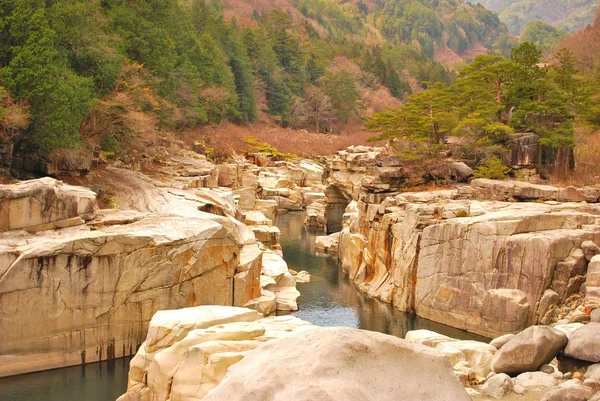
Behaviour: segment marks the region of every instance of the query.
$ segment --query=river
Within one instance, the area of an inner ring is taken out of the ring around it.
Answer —
[[[335,257],[328,255],[316,255],[314,243],[316,235],[324,235],[323,231],[305,228],[303,224],[305,214],[300,212],[277,215],[275,223],[282,231],[281,242],[285,259],[291,269],[298,271],[307,270],[312,276],[311,283],[299,283],[298,288],[302,295],[299,300],[300,310],[294,315],[320,326],[346,326],[381,332],[397,336],[404,337],[407,331],[415,329],[429,329],[455,338],[480,340],[483,338],[456,329],[400,312],[389,305],[370,298],[360,292],[342,271]],[[113,401],[126,391],[129,358],[114,361],[91,364],[23,375],[0,379],[0,401]]]

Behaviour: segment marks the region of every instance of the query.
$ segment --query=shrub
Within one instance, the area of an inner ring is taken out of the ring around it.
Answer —
[[[474,174],[475,178],[502,179],[504,179],[511,169],[509,167],[502,165],[502,160],[498,157],[491,157],[485,161],[485,163],[481,165],[475,170]]]

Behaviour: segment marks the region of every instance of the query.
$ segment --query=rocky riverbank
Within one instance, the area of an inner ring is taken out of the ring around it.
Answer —
[[[214,307],[210,306],[172,311],[159,312],[151,321],[146,340],[131,363],[128,390],[118,401],[246,400],[259,401],[268,399],[277,400],[397,400],[398,394],[412,400],[468,401],[470,397],[455,378],[448,360],[444,355],[423,345],[410,343],[392,336],[361,330],[346,328],[319,328],[293,317],[277,317],[265,318],[249,309]]]
[[[325,193],[337,192],[343,195],[346,206],[340,218],[343,229],[330,237],[317,239],[317,247],[338,253],[344,270],[361,290],[400,309],[428,319],[490,337],[516,332],[535,324],[588,322],[592,311],[600,305],[595,255],[600,251],[599,190],[594,188],[560,188],[523,182],[476,179],[468,185],[458,185],[449,189],[423,192],[402,192],[398,182],[385,177],[394,176],[390,167],[377,167],[389,163],[388,158],[378,151],[366,148],[361,154],[354,153],[350,161],[345,153],[328,163],[328,186]],[[358,181],[352,177],[365,165],[375,170]],[[333,201],[337,208],[342,203],[338,195]],[[335,161],[346,157],[344,164]]]
[[[157,311],[209,304],[252,307],[266,315],[279,310],[297,310],[296,272],[289,272],[278,245],[279,231],[265,214],[272,217],[277,209],[303,207],[313,188],[298,186],[319,176],[319,166],[308,161],[262,169],[247,163],[216,166],[197,154],[184,153],[163,161],[153,169],[139,172],[112,167],[90,173],[85,182],[105,197],[101,199],[90,189],[47,178],[0,186],[0,339],[0,376],[4,376],[121,357],[135,353],[144,339],[148,322]],[[108,193],[112,209],[100,208]]]
[[[446,400],[513,399],[517,395],[520,399],[540,401],[596,400],[600,391],[600,357],[598,350],[600,323],[529,327],[517,335],[504,335],[488,343],[453,339],[428,330],[409,331],[405,340],[377,333],[347,328],[319,328],[292,316],[264,318],[250,309],[212,306],[203,306],[173,311],[158,312],[152,319],[146,340],[130,364],[128,391],[118,401],[247,399],[256,400],[310,400],[317,399],[396,400],[399,392],[412,400]]]

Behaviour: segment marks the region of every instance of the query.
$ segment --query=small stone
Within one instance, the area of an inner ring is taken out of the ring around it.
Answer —
[[[590,316],[591,318],[591,322],[600,323],[600,308],[592,311]]]
[[[588,367],[583,377],[586,379],[590,378],[595,379],[599,379],[600,381],[600,362],[599,364],[595,364]]]
[[[498,374],[494,372],[491,372],[487,375],[486,380],[488,380]]]
[[[485,394],[496,399],[499,399],[512,392],[514,387],[512,379],[506,374],[501,373],[494,376],[487,381],[481,388],[484,393]]]
[[[584,241],[581,246],[581,248],[583,251],[584,255],[589,262],[592,258],[597,255],[600,254],[600,247],[593,242],[591,241]]]
[[[514,384],[513,390],[516,394],[521,395],[525,393],[526,391],[526,390],[523,386],[516,384],[515,386]]]
[[[544,365],[542,365],[538,370],[545,373],[550,374],[551,374],[555,373],[555,369],[556,370],[552,365],[546,364]]]
[[[501,336],[494,339],[489,344],[495,347],[499,350],[505,344],[513,338],[515,337],[515,334],[508,334]]]
[[[586,386],[595,389],[596,391],[600,390],[600,379],[590,378],[586,379],[585,379],[583,383],[585,387]]]
[[[541,401],[587,401],[594,393],[592,389],[579,385],[572,385],[570,386],[564,387],[551,390],[544,395]]]
[[[525,388],[526,390],[552,387],[556,385],[556,379],[550,375],[542,372],[527,372],[519,375],[514,379],[514,384],[519,385]]]

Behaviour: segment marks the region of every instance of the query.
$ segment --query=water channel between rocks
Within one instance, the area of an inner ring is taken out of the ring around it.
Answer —
[[[311,274],[312,278],[311,282],[297,285],[302,295],[299,299],[300,310],[294,314],[300,318],[320,326],[346,326],[392,334],[403,338],[407,331],[417,329],[429,329],[454,338],[482,340],[482,337],[398,311],[389,305],[370,298],[360,292],[342,271],[335,256],[316,254],[314,242],[316,236],[324,235],[324,231],[306,228],[303,224],[305,213],[295,212],[277,215],[275,222],[282,232],[281,241],[285,259],[291,269],[298,271],[305,270]],[[126,391],[129,358],[105,362],[35,373],[0,379],[0,401],[113,401]]]

